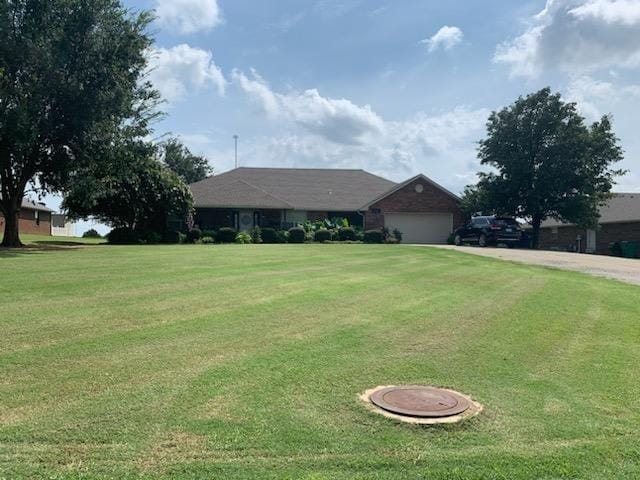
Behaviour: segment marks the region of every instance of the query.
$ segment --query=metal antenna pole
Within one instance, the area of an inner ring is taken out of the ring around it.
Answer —
[[[238,140],[239,136],[237,135],[233,135],[233,137],[235,141],[235,168],[238,168]]]

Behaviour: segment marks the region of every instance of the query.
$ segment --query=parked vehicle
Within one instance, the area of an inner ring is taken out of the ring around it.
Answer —
[[[457,229],[454,233],[454,242],[458,247],[464,243],[476,243],[482,247],[490,245],[505,244],[511,248],[521,243],[523,233],[518,223],[515,219],[505,217],[487,216],[472,217],[470,222],[466,225]]]

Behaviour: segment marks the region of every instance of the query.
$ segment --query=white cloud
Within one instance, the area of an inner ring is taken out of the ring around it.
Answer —
[[[273,92],[265,80],[252,69],[252,78],[247,77],[244,73],[236,70],[233,74],[233,78],[245,92],[258,102],[269,117],[274,118],[279,117],[298,124],[310,132],[325,138],[336,143],[353,144],[362,142],[367,135],[381,133],[384,128],[384,121],[373,111],[369,105],[359,106],[346,99],[335,99],[324,97],[315,89],[310,89],[303,92],[291,92],[284,94]]]
[[[164,48],[149,50],[149,78],[167,101],[174,102],[181,99],[192,89],[199,90],[211,87],[215,88],[220,95],[224,95],[227,83],[222,71],[215,63],[211,52],[190,46],[185,43],[168,49]]]
[[[583,75],[572,79],[566,90],[566,98],[570,101],[575,102],[581,114],[591,121],[599,120],[603,114],[608,114],[613,107],[617,107],[620,102],[627,104],[640,98],[640,85],[625,85],[599,80],[587,75]]]
[[[530,20],[528,29],[517,38],[499,45],[494,56],[494,62],[510,65],[512,75],[525,76],[537,76],[545,70],[556,67],[573,75],[588,73],[593,71],[612,67],[633,68],[640,66],[640,0],[548,0],[545,9]]]
[[[449,50],[463,41],[463,33],[460,28],[453,26],[447,26],[445,25],[431,37],[420,42],[426,44],[429,52],[433,52],[441,48],[445,50]]]
[[[304,92],[277,93],[270,88],[266,81],[254,72],[250,78],[236,70],[234,78],[248,96],[258,103],[271,123],[264,128],[271,128],[275,134],[243,141],[242,149],[245,165],[302,167],[361,168],[400,181],[421,171],[453,189],[461,189],[479,168],[475,153],[476,143],[484,134],[484,125],[490,112],[486,109],[472,109],[462,106],[449,111],[432,114],[421,112],[407,119],[395,121],[385,120],[368,106],[359,106],[346,99],[324,98],[315,88]],[[228,158],[228,154],[218,154],[218,158]]]
[[[156,0],[155,8],[157,17],[157,21],[159,25],[181,34],[190,34],[202,31],[210,30],[223,23],[222,13],[216,0]]]

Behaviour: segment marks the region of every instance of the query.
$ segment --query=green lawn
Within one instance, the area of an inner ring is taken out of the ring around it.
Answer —
[[[640,287],[568,272],[512,264],[450,251],[416,247],[347,245],[202,246],[108,247],[104,246],[0,252],[1,283],[0,336],[0,478],[244,478],[340,479],[363,478],[493,479],[640,478]],[[427,427],[400,424],[365,410],[357,395],[368,388],[394,383],[432,384],[460,389],[485,405],[485,411],[475,419],[455,426]]]

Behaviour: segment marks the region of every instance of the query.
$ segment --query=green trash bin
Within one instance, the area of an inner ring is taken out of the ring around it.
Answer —
[[[638,253],[640,249],[640,243],[633,241],[621,241],[620,246],[621,252],[623,257],[628,258],[638,258]]]

